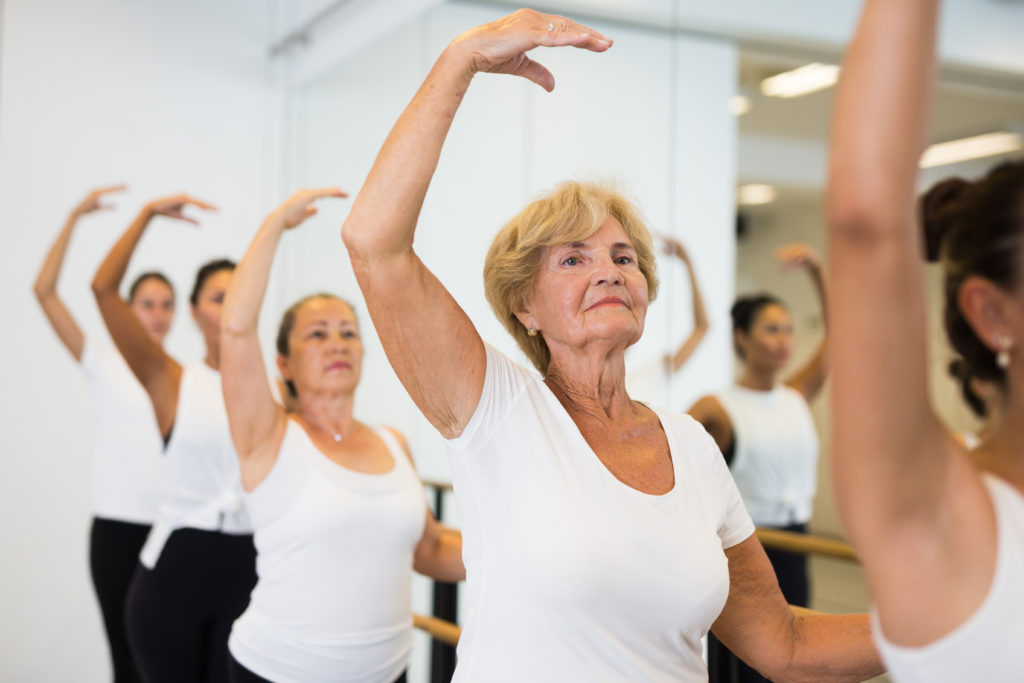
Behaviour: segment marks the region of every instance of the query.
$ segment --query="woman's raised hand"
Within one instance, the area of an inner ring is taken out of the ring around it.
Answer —
[[[812,270],[821,270],[821,261],[816,251],[808,245],[801,243],[796,243],[778,248],[775,252],[775,257],[779,261],[784,272],[789,272],[798,268],[804,267]]]
[[[674,256],[689,264],[690,260],[688,252],[683,244],[679,240],[664,234],[657,234],[663,244],[664,253],[670,256]]]
[[[118,185],[98,188],[90,192],[75,208],[73,212],[75,215],[80,216],[99,210],[109,210],[115,207],[110,204],[104,204],[102,201],[104,195],[115,192],[119,192],[126,189],[126,185],[120,184]]]
[[[558,15],[545,14],[529,9],[521,9],[512,14],[464,33],[454,40],[449,49],[464,52],[469,60],[472,73],[480,72],[501,73],[520,76],[536,83],[549,92],[554,89],[554,77],[545,67],[529,58],[525,53],[536,47],[551,47],[570,46],[602,53],[612,45],[612,41],[595,30]]]
[[[348,193],[336,187],[327,187],[323,188],[299,190],[292,195],[271,214],[281,221],[285,229],[290,229],[298,226],[308,218],[316,214],[318,209],[312,204],[319,199],[329,197],[347,197]]]
[[[198,220],[184,214],[184,209],[190,205],[204,210],[213,211],[217,210],[216,206],[186,194],[180,194],[169,197],[153,200],[147,204],[146,208],[151,215],[160,215],[198,225]]]

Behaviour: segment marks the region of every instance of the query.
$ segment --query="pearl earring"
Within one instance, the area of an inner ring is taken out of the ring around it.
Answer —
[[[527,332],[528,336],[533,337],[537,336],[537,331],[536,327],[531,325],[527,330]]]
[[[994,344],[999,350],[996,355],[996,364],[1000,369],[1005,370],[1009,368],[1010,364],[1010,355],[1009,353],[1013,343],[1009,336],[1002,334],[997,334],[994,338]]]

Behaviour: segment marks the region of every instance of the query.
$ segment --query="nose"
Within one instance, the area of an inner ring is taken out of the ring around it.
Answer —
[[[619,266],[610,255],[601,258],[596,261],[593,276],[594,284],[607,285],[622,285],[624,280]]]

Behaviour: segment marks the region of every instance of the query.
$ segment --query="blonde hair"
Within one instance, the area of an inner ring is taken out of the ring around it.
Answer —
[[[594,234],[610,215],[621,224],[628,239],[636,251],[639,269],[647,281],[649,300],[655,300],[658,286],[653,246],[650,233],[637,207],[622,194],[608,185],[574,181],[559,183],[551,192],[531,203],[501,229],[495,237],[485,260],[484,273],[485,295],[495,314],[531,361],[541,373],[546,373],[550,360],[550,352],[541,335],[530,336],[515,314],[523,310],[534,288],[539,271],[542,251],[547,247],[585,240]]]

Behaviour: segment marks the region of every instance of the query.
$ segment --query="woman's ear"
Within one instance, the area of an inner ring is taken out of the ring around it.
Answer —
[[[987,279],[977,276],[970,276],[963,282],[957,294],[957,304],[961,313],[980,341],[993,352],[1001,351],[999,339],[1008,339],[1012,342],[1021,335],[1021,315],[1011,295]]]
[[[291,379],[289,375],[288,364],[288,359],[280,353],[276,357],[276,364],[283,381],[287,382]]]

